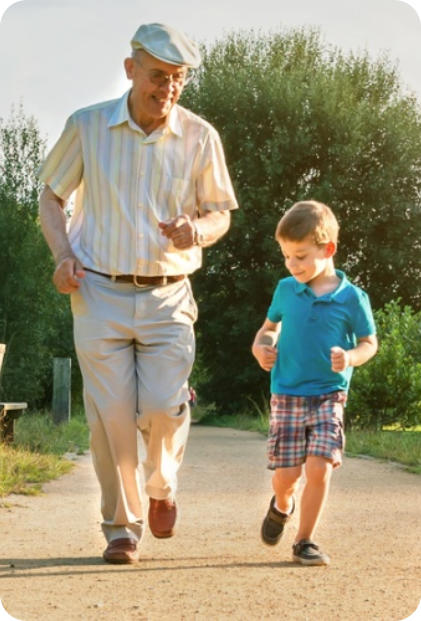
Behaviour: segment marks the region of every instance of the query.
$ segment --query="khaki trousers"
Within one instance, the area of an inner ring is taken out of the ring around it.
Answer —
[[[193,324],[197,317],[197,309],[188,279],[161,287],[137,287],[133,284],[117,282],[87,271],[79,290],[71,295],[75,346],[83,378],[86,415],[90,429],[93,461],[102,492],[101,508],[103,517],[102,527],[107,541],[126,536],[142,538],[144,511],[142,496],[143,481],[146,495],[159,499],[174,497],[177,485],[177,472],[183,459],[190,423],[188,380],[194,359],[195,347]],[[143,480],[139,469],[138,428],[142,435],[146,452],[143,464]]]

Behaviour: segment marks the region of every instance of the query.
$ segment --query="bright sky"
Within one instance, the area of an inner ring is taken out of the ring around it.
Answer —
[[[367,49],[373,58],[386,51],[392,61],[397,61],[404,85],[416,93],[421,103],[421,0],[258,0],[216,0],[202,4],[196,0],[94,0],[22,0],[15,2],[0,0],[0,117],[7,118],[13,105],[23,104],[25,114],[36,116],[43,136],[47,136],[49,144],[56,140],[68,115],[76,109],[95,102],[120,96],[130,86],[123,73],[122,60],[130,53],[129,40],[141,23],[156,21],[166,22],[183,30],[198,41],[212,41],[233,30],[256,28],[266,31],[303,26],[317,26],[327,43],[357,52]]]

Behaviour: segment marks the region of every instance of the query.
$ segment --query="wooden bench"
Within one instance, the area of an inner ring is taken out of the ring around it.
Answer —
[[[27,403],[23,402],[19,403],[14,403],[10,402],[8,403],[0,402],[0,441],[9,444],[13,442],[14,438],[14,422],[22,413],[27,407]]]
[[[23,402],[0,402],[0,441],[9,444],[13,442],[14,436],[14,422],[23,412],[27,407],[27,403]],[[0,372],[1,370],[4,356],[6,348],[5,344],[0,344]]]

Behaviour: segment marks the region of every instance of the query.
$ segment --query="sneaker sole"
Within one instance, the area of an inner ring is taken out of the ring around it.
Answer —
[[[300,557],[299,556],[293,555],[293,560],[298,563],[305,566],[319,566],[328,565],[330,564],[330,560],[327,556],[325,559],[320,558],[316,559],[304,559]]]

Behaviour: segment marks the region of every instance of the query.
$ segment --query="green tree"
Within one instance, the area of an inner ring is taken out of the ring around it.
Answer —
[[[344,269],[353,281],[367,290],[376,309],[396,297],[418,309],[421,305],[421,279],[417,278],[421,261],[421,226],[420,209],[421,175],[421,131],[420,112],[415,97],[401,93],[398,72],[386,57],[372,62],[368,56],[345,55],[324,45],[316,31],[299,30],[269,35],[250,33],[232,34],[205,49],[203,66],[185,92],[183,103],[215,125],[221,134],[241,209],[233,215],[233,226],[225,239],[206,252],[205,265],[193,284],[199,301],[198,343],[206,373],[199,374],[201,397],[228,411],[247,405],[249,395],[256,399],[268,391],[268,375],[258,369],[250,354],[250,345],[256,330],[264,318],[277,280],[286,275],[279,250],[273,238],[275,226],[283,212],[297,200],[311,198],[326,202],[337,214],[341,229],[337,266]]]
[[[57,356],[73,356],[71,318],[67,298],[56,293],[51,282],[53,262],[40,230],[38,219],[38,197],[40,188],[36,176],[36,171],[42,158],[44,146],[34,119],[25,117],[22,108],[6,121],[0,119],[0,341],[7,344],[6,358],[2,369],[0,396],[2,400],[28,401],[31,406],[49,405],[52,391],[52,357]],[[76,387],[78,382],[78,368],[74,366]]]

